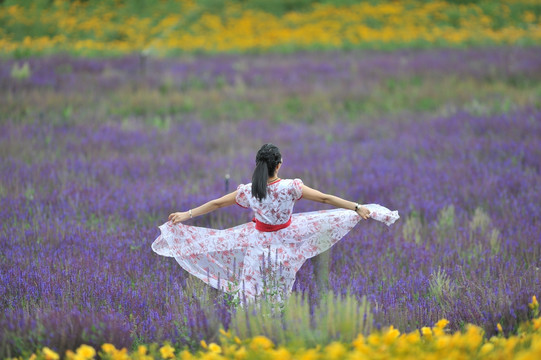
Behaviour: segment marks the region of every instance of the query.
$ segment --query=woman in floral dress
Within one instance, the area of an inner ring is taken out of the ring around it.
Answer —
[[[169,221],[160,226],[161,233],[151,246],[157,254],[175,258],[181,267],[214,288],[239,296],[249,302],[273,292],[269,287],[271,277],[273,286],[278,286],[281,294],[287,295],[291,292],[296,273],[306,260],[325,251],[342,238],[361,220],[370,218],[390,225],[399,218],[398,213],[377,204],[361,205],[308,187],[299,179],[279,179],[278,174],[282,164],[282,157],[278,148],[272,144],[264,144],[256,155],[256,164],[251,183],[239,185],[236,191],[185,212],[176,212],[169,215]],[[255,212],[253,222],[222,230],[185,225],[181,222],[236,203]],[[294,204],[301,199],[334,205],[337,209],[325,210],[293,214]]]

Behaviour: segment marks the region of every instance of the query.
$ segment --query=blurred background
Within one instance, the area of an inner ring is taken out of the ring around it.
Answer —
[[[491,1],[487,0],[452,0],[446,1],[412,0],[403,1],[371,0],[362,1],[348,0],[273,0],[203,0],[199,1],[179,0],[135,0],[131,1],[113,0],[92,1],[32,0],[3,0],[0,4],[0,48],[2,53],[16,56],[61,52],[83,55],[140,53],[162,55],[188,53],[289,52],[301,50],[354,49],[359,48],[380,49],[442,47],[462,47],[474,45],[532,45],[541,42],[540,16],[541,6],[537,0]]]

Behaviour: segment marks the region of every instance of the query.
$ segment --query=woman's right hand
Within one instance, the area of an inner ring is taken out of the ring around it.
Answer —
[[[359,207],[356,212],[364,219],[366,220],[366,219],[370,218],[370,212],[367,208],[363,206],[359,206]]]
[[[188,212],[176,212],[169,215],[168,220],[173,222],[172,223],[175,225],[180,222],[182,222],[188,220],[190,217]]]

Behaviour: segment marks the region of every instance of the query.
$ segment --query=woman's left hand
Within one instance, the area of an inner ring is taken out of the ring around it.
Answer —
[[[190,217],[188,213],[189,212],[174,212],[176,213],[171,213],[168,218],[173,224],[178,224],[176,223],[182,222],[189,219]]]

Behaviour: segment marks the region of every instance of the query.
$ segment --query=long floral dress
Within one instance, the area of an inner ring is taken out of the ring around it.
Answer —
[[[235,295],[249,302],[266,295],[279,293],[287,296],[291,292],[296,273],[306,260],[327,250],[347,234],[362,219],[355,211],[343,209],[325,210],[292,214],[295,202],[302,198],[302,181],[298,179],[280,179],[268,185],[266,198],[260,201],[251,195],[251,183],[238,185],[236,199],[237,205],[254,210],[254,221],[223,230],[186,225],[181,223],[174,225],[169,221],[160,226],[161,233],[152,244],[153,251],[162,256],[174,257],[181,267],[210,286]],[[371,213],[371,218],[389,225],[395,222],[399,217],[398,213],[377,204],[365,204]]]

